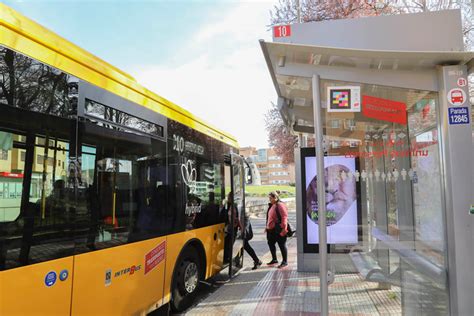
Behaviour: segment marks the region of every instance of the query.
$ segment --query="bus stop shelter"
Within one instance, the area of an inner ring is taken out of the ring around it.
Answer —
[[[278,26],[274,31],[274,42],[259,41],[278,96],[277,105],[287,129],[296,134],[314,134],[316,146],[312,149],[299,148],[295,150],[297,197],[298,271],[320,271],[321,311],[323,315],[332,310],[328,301],[337,300],[337,294],[328,295],[328,287],[334,276],[343,277],[345,273],[359,272],[365,282],[376,282],[379,288],[400,287],[402,314],[436,314],[469,315],[474,308],[474,275],[471,268],[474,264],[474,215],[469,214],[474,205],[472,118],[467,76],[474,71],[474,52],[463,52],[459,11],[447,11],[434,14],[424,14]]]

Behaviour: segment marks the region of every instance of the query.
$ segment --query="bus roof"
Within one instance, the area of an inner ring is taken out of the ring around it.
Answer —
[[[107,90],[122,97],[159,113],[230,145],[238,148],[238,143],[234,137],[212,126],[170,101],[139,85],[133,77],[90,53],[26,17],[0,2],[0,43],[19,52],[64,71],[83,80]]]

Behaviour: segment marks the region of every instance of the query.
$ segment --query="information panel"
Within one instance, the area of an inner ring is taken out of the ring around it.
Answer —
[[[359,192],[358,184],[354,175],[357,168],[357,159],[340,156],[324,156],[326,192],[326,208],[327,244],[357,244],[359,240],[359,232],[358,225],[360,221],[360,208],[358,200]],[[317,251],[319,242],[319,228],[318,223],[319,209],[317,199],[317,177],[316,158],[314,154],[314,149],[302,149],[302,174],[304,191],[303,196],[303,207],[304,211],[303,218],[304,231],[303,235],[305,252],[313,252]]]
[[[463,124],[468,124],[470,123],[469,116],[469,112],[468,107],[452,107],[448,109],[449,123],[450,125]]]

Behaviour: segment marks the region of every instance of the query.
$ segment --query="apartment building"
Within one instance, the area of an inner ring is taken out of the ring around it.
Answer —
[[[284,164],[281,157],[276,154],[273,149],[269,148],[256,149],[255,147],[244,147],[240,149],[240,154],[247,158],[250,157],[255,163],[260,174],[262,185],[285,184],[295,183],[295,169],[294,164]]]
[[[0,131],[0,222],[8,221],[12,221],[17,218],[20,213],[20,207],[23,189],[23,180],[25,167],[26,153],[23,148],[26,146],[26,136]],[[36,137],[35,142],[29,198],[31,202],[35,203],[42,198],[50,195],[53,189],[53,183],[57,180],[66,180],[68,164],[68,144],[62,141],[49,139],[46,147],[46,139],[41,137]],[[44,151],[47,146],[48,150]]]

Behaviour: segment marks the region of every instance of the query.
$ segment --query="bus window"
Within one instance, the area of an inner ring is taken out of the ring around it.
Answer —
[[[2,247],[0,255],[0,269],[8,269],[23,265],[36,263],[72,254],[73,244],[71,223],[74,212],[74,190],[70,190],[67,185],[67,171],[57,166],[56,161],[69,159],[68,142],[53,135],[43,136],[37,136],[30,134],[26,138],[21,135],[13,133],[0,132],[2,149],[7,150],[6,160],[0,160],[0,189],[2,193],[0,199],[0,225],[2,233],[0,237]]]
[[[18,160],[18,149],[14,149],[13,146],[14,139],[18,139],[18,135],[14,135],[13,133],[4,132],[0,132],[0,146],[2,153],[0,157],[0,222],[12,222],[20,215],[20,205],[22,189],[21,185],[23,176],[22,168],[19,168],[17,160]],[[15,186],[19,183],[19,187]]]
[[[79,185],[80,194],[85,198],[78,199],[78,207],[80,215],[78,220],[80,227],[76,236],[76,253],[106,248],[162,235],[169,231],[168,215],[166,167],[166,150],[164,142],[154,138],[129,132],[100,126],[95,122],[82,122],[80,137],[82,141],[81,151],[81,179]]]
[[[211,138],[176,122],[170,120],[168,127],[168,152],[169,174],[169,181],[174,184],[173,199],[177,201],[174,206],[176,215],[176,229],[187,230],[213,225],[219,222],[219,213],[224,193],[223,184],[223,152],[224,146]]]
[[[217,223],[226,223],[226,217],[222,213],[222,208],[225,203],[227,196],[230,191],[230,167],[224,163],[224,154],[229,152],[229,147],[219,142],[214,140],[213,143],[213,160],[216,165],[216,177],[215,182],[216,198],[218,201],[221,208],[219,216]]]
[[[11,75],[4,75],[5,80],[1,82],[4,93],[0,94],[0,104],[4,104],[15,107],[65,118],[71,118],[76,114],[77,104],[77,94],[72,91],[77,88],[77,79],[72,77],[61,71],[9,49],[4,48],[0,48],[0,69],[7,74],[14,73],[14,81],[9,79]]]

